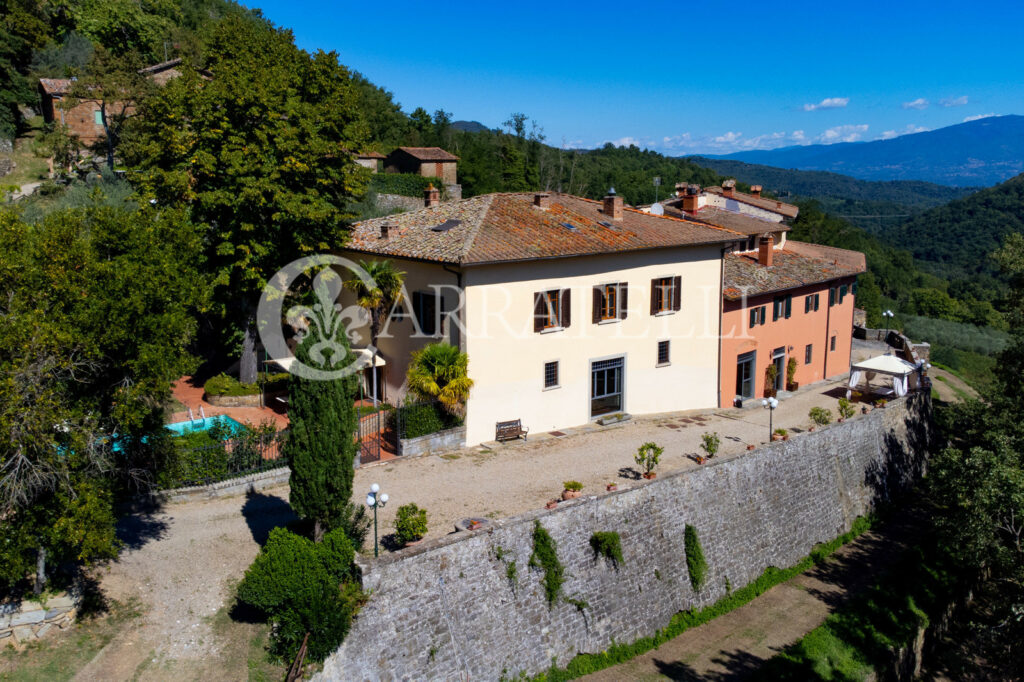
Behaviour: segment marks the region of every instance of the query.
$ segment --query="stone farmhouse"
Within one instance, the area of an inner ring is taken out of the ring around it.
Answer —
[[[386,172],[415,174],[427,177],[436,177],[441,179],[445,185],[457,185],[457,167],[458,157],[438,147],[398,147],[387,156],[384,162]]]
[[[563,194],[493,194],[443,203],[428,189],[422,209],[357,223],[342,255],[354,261],[388,258],[405,273],[407,296],[393,311],[378,346],[384,367],[378,369],[384,393],[392,402],[402,399],[411,353],[434,341],[447,341],[467,352],[473,386],[467,406],[466,443],[470,445],[494,439],[496,422],[518,419],[534,433],[579,425],[614,413],[652,413],[725,406],[764,395],[767,364],[781,365],[783,382],[790,356],[802,360],[793,381],[806,384],[848,371],[855,276],[864,269],[864,255],[785,240],[787,225],[721,209],[723,215],[656,215],[627,207],[612,192],[600,202]],[[343,305],[355,303],[347,292],[341,295]],[[366,340],[368,330],[355,330]]]
[[[62,106],[63,101],[67,99],[75,79],[54,79],[44,78],[39,80],[39,90],[42,114],[46,123],[56,122],[67,125],[73,135],[77,136],[84,145],[91,145],[103,138],[104,130],[99,101],[85,98],[80,99],[70,108]],[[138,72],[159,86],[180,75],[181,59],[177,58],[142,69]]]

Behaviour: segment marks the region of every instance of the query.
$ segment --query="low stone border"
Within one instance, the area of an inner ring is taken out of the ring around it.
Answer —
[[[28,599],[19,604],[11,603],[0,603],[0,646],[10,645],[19,648],[26,643],[45,636],[49,632],[55,629],[63,629],[74,623],[79,603],[78,599],[71,594],[63,593],[42,600]]]
[[[466,426],[461,426],[410,439],[401,439],[399,445],[399,452],[402,457],[413,457],[445,453],[461,449],[465,446]]]
[[[290,469],[286,466],[201,486],[196,486],[160,491],[154,495],[162,500],[169,502],[180,502],[201,499],[208,499],[232,496],[263,489],[286,483],[290,476]]]

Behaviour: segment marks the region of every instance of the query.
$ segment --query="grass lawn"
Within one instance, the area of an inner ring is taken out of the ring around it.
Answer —
[[[0,179],[0,185],[20,185],[45,180],[48,176],[48,165],[45,159],[36,157],[32,151],[32,144],[36,136],[42,131],[43,121],[42,116],[36,116],[27,121],[29,128],[25,133],[14,141],[14,149],[11,157],[16,165],[15,169],[9,174]]]
[[[130,626],[141,614],[138,604],[132,602],[124,603],[112,602],[107,613],[96,617],[84,619],[65,631],[56,633],[30,644],[20,653],[6,646],[0,654],[0,680],[15,682],[53,682],[70,679],[123,629]]]

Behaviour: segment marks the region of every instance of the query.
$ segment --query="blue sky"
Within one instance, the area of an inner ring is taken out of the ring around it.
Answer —
[[[552,145],[592,147],[608,141],[642,146],[671,154],[718,153],[801,144],[870,140],[945,126],[983,115],[1024,113],[1024,3],[902,2],[688,2],[604,3],[383,2],[252,0],[274,24],[292,29],[300,48],[334,50],[345,64],[392,92],[404,110],[444,108],[457,119],[476,120],[495,128],[513,112],[523,112],[538,122]]]

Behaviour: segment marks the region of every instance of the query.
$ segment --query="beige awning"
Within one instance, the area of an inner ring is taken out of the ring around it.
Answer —
[[[358,357],[358,362],[362,367],[367,368],[371,365],[374,356],[370,350],[361,348],[355,348],[351,351]],[[294,356],[291,356],[283,358],[266,360],[267,365],[275,365],[285,372],[290,372],[290,367],[295,360]],[[377,367],[384,367],[387,363],[378,353],[375,365]]]

